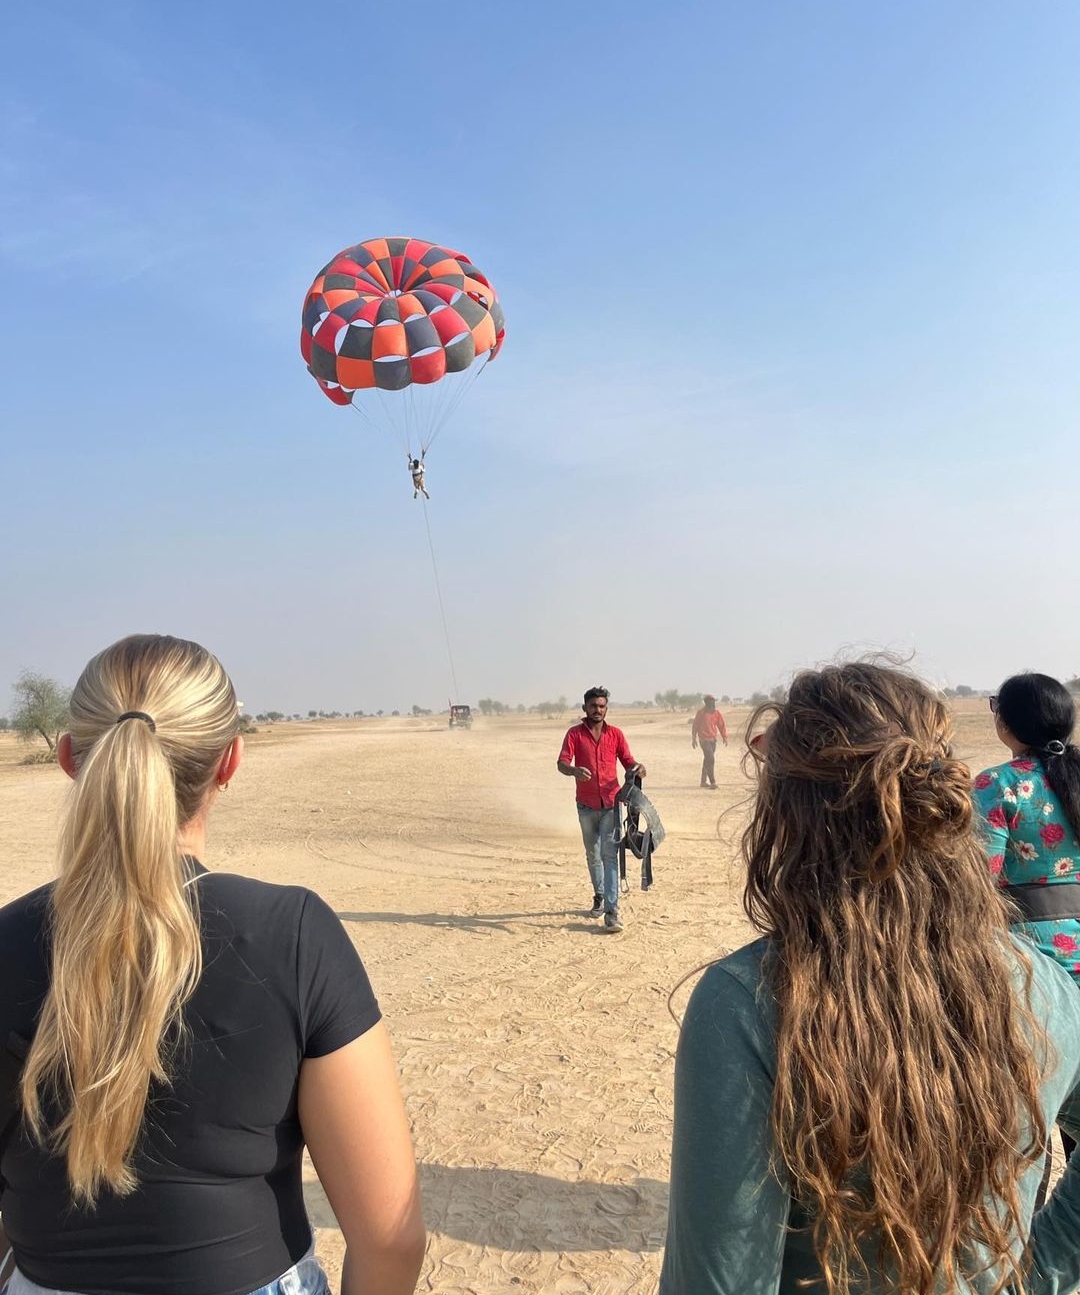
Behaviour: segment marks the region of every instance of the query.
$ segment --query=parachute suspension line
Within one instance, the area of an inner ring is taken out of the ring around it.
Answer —
[[[426,453],[442,430],[450,421],[488,363],[490,354],[476,361],[462,374],[449,375],[437,384],[425,387],[422,400],[417,391],[417,384],[411,384],[402,390],[386,391],[376,387],[365,392],[360,400],[350,400],[351,407],[376,433],[383,433],[388,429],[397,436],[410,458]]]
[[[423,511],[438,603],[443,630],[453,690],[452,696],[456,702],[460,699],[452,649],[438,569],[428,513],[427,499],[422,497]]]
[[[447,385],[443,379],[444,391],[440,392],[443,397],[441,404],[434,409],[424,430],[422,445],[425,451],[429,448],[441,431],[450,421],[486,366],[490,356],[490,352],[481,360],[473,363],[462,377],[462,381]]]
[[[385,406],[386,411],[381,417],[370,409],[367,402],[360,402],[352,400],[350,406],[372,431],[384,438],[387,428],[399,436],[405,449],[412,455],[406,428],[400,425]]]

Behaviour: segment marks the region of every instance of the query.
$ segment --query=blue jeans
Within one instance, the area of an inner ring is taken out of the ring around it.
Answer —
[[[605,912],[612,913],[617,912],[619,889],[618,842],[613,835],[616,829],[616,811],[614,807],[603,809],[594,809],[578,803],[577,808],[588,867],[594,894],[603,896]]]
[[[330,1295],[330,1289],[324,1270],[312,1250],[295,1265],[274,1281],[250,1293],[250,1295]],[[60,1292],[38,1286],[16,1270],[7,1285],[0,1290],[0,1295],[72,1295],[68,1292]]]

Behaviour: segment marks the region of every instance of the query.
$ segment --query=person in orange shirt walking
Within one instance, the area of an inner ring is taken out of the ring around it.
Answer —
[[[703,699],[704,705],[698,710],[694,718],[692,729],[692,748],[697,748],[700,743],[703,755],[700,788],[717,789],[715,774],[715,754],[718,738],[723,740],[725,747],[728,743],[728,736],[723,716],[716,706],[716,698],[710,694],[704,694]]]

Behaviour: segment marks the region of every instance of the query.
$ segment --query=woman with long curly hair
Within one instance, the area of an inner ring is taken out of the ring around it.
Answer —
[[[425,1248],[412,1147],[387,1036],[363,965],[335,913],[310,890],[209,871],[204,864],[208,815],[240,766],[243,747],[234,687],[217,659],[197,644],[167,636],[139,635],[122,640],[90,660],[71,695],[71,729],[59,743],[58,759],[75,784],[60,839],[58,879],[0,909],[0,1084],[0,1248],[9,1295],[239,1295],[328,1295],[302,1193],[302,1156],[306,1143],[347,1242],[342,1295],[409,1295]]]
[[[1064,1295],[1080,1280],[1080,1166],[1070,1170],[1029,1234],[1047,1127],[1057,1119],[1080,1131],[1080,998],[1066,973],[1008,930],[1008,916],[973,828],[969,770],[951,755],[949,711],[924,684],[902,671],[868,662],[799,674],[785,703],[760,709],[773,721],[758,744],[759,784],[742,848],[748,871],[743,905],[762,938],[712,965],[694,990],[683,1022],[677,1058],[669,1223],[661,1295],[786,1295],[810,1288],[833,1294],[943,1295],[949,1293]]]

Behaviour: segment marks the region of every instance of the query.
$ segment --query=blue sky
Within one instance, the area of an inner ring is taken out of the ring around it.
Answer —
[[[96,3],[9,7],[0,21],[0,481],[0,694],[24,665],[72,681],[91,652],[127,631],[153,629],[196,637],[219,653],[252,709],[369,709],[445,704],[448,672],[421,511],[412,501],[398,441],[322,397],[298,355],[299,311],[311,277],[340,247],[381,234],[412,234],[465,250],[496,284],[508,318],[507,343],[431,451],[431,518],[462,696],[528,702],[602,680],[626,700],[674,686],[743,694],[840,650],[880,645],[908,651],[939,682],[990,686],[1017,668],[1077,673],[1075,474],[1080,366],[1079,10],[1069,2],[821,3],[360,5],[342,11],[269,3]]]

